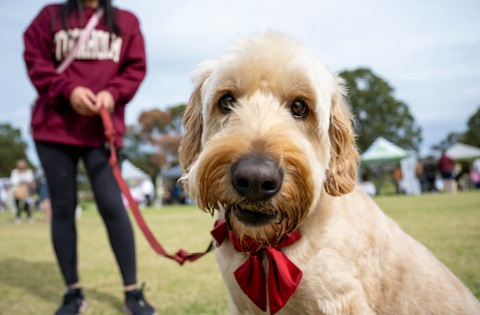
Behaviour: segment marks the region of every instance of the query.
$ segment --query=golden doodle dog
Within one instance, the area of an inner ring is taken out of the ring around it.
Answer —
[[[180,161],[184,172],[183,181],[190,196],[199,208],[210,213],[218,212],[218,220],[212,233],[217,245],[215,255],[231,298],[230,314],[368,314],[424,315],[480,314],[480,303],[454,275],[424,247],[400,229],[398,225],[384,214],[371,198],[356,188],[359,157],[356,149],[351,115],[345,103],[342,80],[332,75],[310,50],[292,38],[278,32],[268,32],[239,40],[236,46],[218,59],[201,63],[194,73],[195,88],[184,115],[185,136],[180,149]]]

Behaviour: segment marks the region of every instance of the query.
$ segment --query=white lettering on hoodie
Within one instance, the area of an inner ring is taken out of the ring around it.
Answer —
[[[76,57],[76,59],[83,60],[111,60],[115,62],[119,61],[122,44],[122,38],[118,37],[116,34],[100,30],[93,30],[88,40],[80,48]],[[55,57],[59,62],[66,58],[78,40],[84,29],[75,28],[74,29],[62,30],[55,33],[54,39],[56,44]]]

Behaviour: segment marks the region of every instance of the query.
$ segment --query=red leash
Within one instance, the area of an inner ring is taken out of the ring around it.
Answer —
[[[112,167],[115,178],[122,192],[127,200],[133,215],[139,227],[149,243],[156,253],[167,258],[177,261],[182,266],[187,260],[192,262],[200,258],[213,249],[213,243],[211,242],[205,252],[197,253],[189,253],[182,249],[178,250],[175,254],[169,254],[157,240],[148,227],[136,203],[131,195],[129,188],[122,176],[120,169],[117,163],[117,159],[115,147],[115,141],[116,135],[110,115],[106,109],[103,106],[100,110],[100,114],[104,127],[104,133],[110,147],[110,154],[109,163]]]

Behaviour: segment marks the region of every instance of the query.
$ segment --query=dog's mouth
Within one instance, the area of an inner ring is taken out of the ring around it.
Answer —
[[[277,211],[261,212],[249,209],[244,208],[238,205],[231,205],[227,210],[226,217],[229,218],[232,213],[237,220],[247,226],[253,227],[257,227],[272,223],[277,219],[279,215]]]

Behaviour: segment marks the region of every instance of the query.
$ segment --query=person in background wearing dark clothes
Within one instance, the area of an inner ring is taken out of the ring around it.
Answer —
[[[424,179],[425,183],[424,191],[431,192],[436,192],[437,190],[435,183],[436,182],[437,170],[437,166],[433,157],[429,156],[424,162],[423,166],[423,170],[422,179]]]
[[[135,247],[133,231],[128,215],[123,205],[120,191],[108,161],[108,150],[105,146],[102,122],[98,111],[104,106],[111,114],[117,137],[116,146],[122,147],[125,128],[124,112],[126,104],[132,99],[145,76],[146,68],[145,46],[138,19],[132,13],[112,6],[110,0],[69,0],[61,4],[46,5],[33,20],[24,33],[24,57],[29,77],[39,94],[32,112],[31,129],[37,152],[47,180],[52,206],[51,231],[54,250],[67,289],[57,315],[72,315],[81,313],[86,307],[77,268],[77,240],[75,216],[77,197],[76,177],[78,161],[82,160],[87,170],[98,208],[106,227],[112,249],[122,277],[125,294],[125,312],[136,315],[156,314],[153,308],[145,299],[142,290],[137,287]],[[59,74],[55,70],[67,56],[87,24],[98,8],[103,8],[104,13],[99,22],[77,54],[75,59],[63,73]]]
[[[453,175],[453,171],[455,166],[455,161],[447,155],[445,150],[443,150],[440,158],[438,162],[437,167],[442,177],[444,185],[444,188],[445,192],[451,192],[455,191],[455,180]]]

